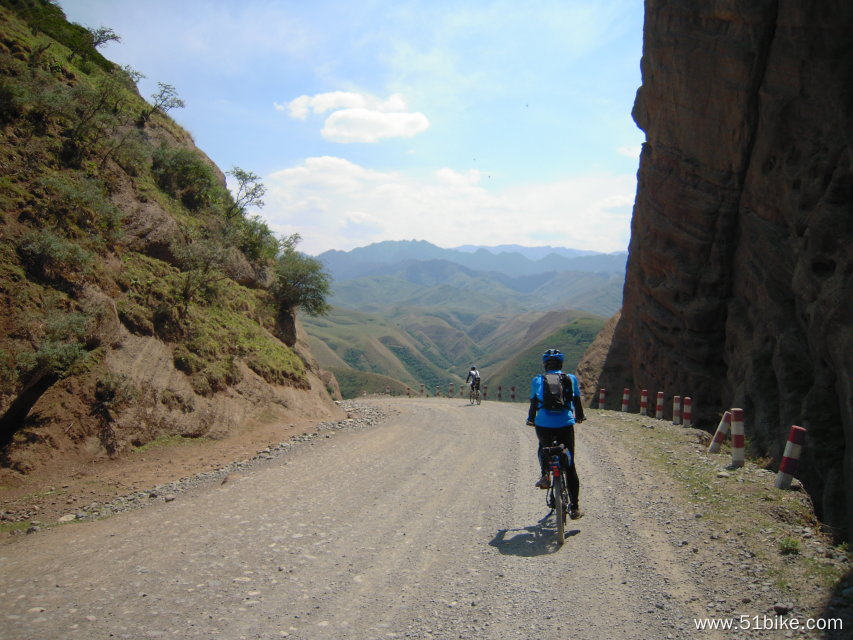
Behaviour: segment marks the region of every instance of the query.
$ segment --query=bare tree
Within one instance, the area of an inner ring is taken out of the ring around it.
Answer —
[[[251,206],[262,208],[265,204],[261,198],[266,194],[266,188],[260,181],[260,177],[256,174],[250,171],[246,171],[236,166],[226,173],[235,178],[238,183],[238,189],[233,203],[228,208],[225,213],[226,219],[230,219],[238,215],[244,215],[247,208]]]
[[[174,86],[166,83],[158,82],[159,91],[151,95],[152,101],[151,106],[141,112],[139,122],[140,126],[144,126],[150,119],[153,114],[158,111],[165,114],[172,109],[185,107],[184,101],[180,99]]]
[[[102,26],[95,29],[88,29],[88,30],[92,37],[92,43],[95,48],[102,46],[107,43],[112,41],[117,42],[121,42],[121,37],[110,28]]]

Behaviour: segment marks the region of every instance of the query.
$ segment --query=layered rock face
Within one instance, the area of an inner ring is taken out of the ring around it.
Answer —
[[[645,388],[692,396],[699,423],[711,427],[725,407],[744,407],[751,452],[779,460],[790,424],[808,428],[808,443],[801,462],[801,475],[823,520],[842,533],[853,534],[853,171],[851,164],[853,126],[853,4],[845,0],[646,0],[642,86],[638,92],[633,116],[647,136],[641,157],[622,312],[606,363],[586,379],[588,388]]]

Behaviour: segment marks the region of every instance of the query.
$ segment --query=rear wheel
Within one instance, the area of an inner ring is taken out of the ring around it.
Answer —
[[[478,405],[481,404],[481,400],[480,391],[478,388],[476,391],[476,402]]]
[[[557,541],[559,545],[563,545],[565,538],[566,507],[565,500],[565,492],[563,486],[563,478],[561,475],[553,478],[553,502],[554,514],[557,525]]]

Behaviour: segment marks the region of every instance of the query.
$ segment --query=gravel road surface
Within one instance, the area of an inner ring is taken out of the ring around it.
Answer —
[[[561,638],[585,639],[716,638],[714,631],[694,632],[693,619],[708,615],[688,561],[665,538],[647,505],[655,484],[647,469],[641,486],[634,482],[639,464],[625,447],[604,436],[605,425],[594,418],[579,426],[577,451],[584,519],[567,522],[567,541],[559,548],[542,492],[532,487],[538,475],[533,429],[524,426],[525,405],[489,402],[473,407],[458,399],[391,399],[368,401],[393,410],[391,418],[366,430],[340,431],[290,447],[284,455],[179,494],[176,499],[104,519],[59,526],[0,546],[0,639],[110,638],[269,639],[492,638],[496,639]]]

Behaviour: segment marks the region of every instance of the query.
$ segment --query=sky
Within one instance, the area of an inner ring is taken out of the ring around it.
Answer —
[[[59,0],[69,20],[89,27],[110,26],[122,39],[100,48],[105,57],[145,74],[138,86],[144,98],[153,95],[159,82],[172,84],[187,106],[169,113],[224,171],[236,166],[259,175],[267,189],[264,208],[256,210],[279,235],[301,234],[301,250],[313,255],[329,249],[345,250],[383,240],[424,239],[440,246],[516,244],[561,246],[607,252],[627,249],[640,146],[645,138],[629,115],[640,79],[643,0],[467,1],[177,0]]]

